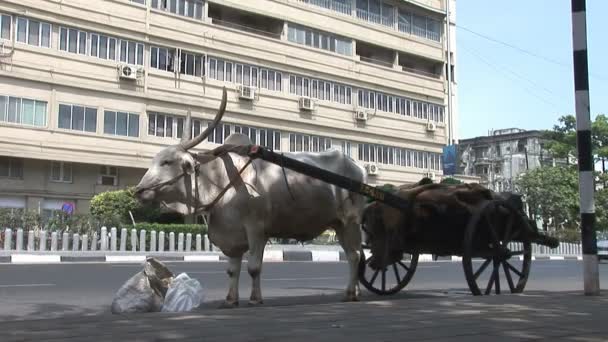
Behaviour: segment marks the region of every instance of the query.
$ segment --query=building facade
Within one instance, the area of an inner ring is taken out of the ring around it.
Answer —
[[[153,157],[162,147],[179,142],[187,112],[193,114],[192,134],[197,135],[213,117],[219,105],[222,87],[228,87],[228,108],[222,124],[198,150],[214,148],[233,132],[247,133],[254,142],[281,151],[319,151],[336,147],[370,170],[370,184],[415,182],[428,173],[441,177],[441,149],[447,142],[446,20],[444,0],[393,1],[367,0],[69,0],[0,0],[0,207],[35,209],[49,214],[67,205],[80,213],[87,213],[92,195],[137,184]]]
[[[468,176],[476,176],[480,178],[479,183],[495,191],[514,191],[514,182],[519,175],[535,168],[546,165],[555,165],[556,161],[551,156],[549,152],[543,149],[541,132],[536,130],[530,131],[514,128],[491,131],[488,136],[484,136],[460,140],[458,147],[459,173]]]

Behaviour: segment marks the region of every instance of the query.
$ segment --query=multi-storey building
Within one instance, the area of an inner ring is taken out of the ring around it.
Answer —
[[[154,156],[163,146],[177,143],[182,134],[185,115],[191,111],[195,136],[212,119],[219,105],[222,87],[229,88],[228,109],[222,126],[198,149],[212,149],[234,131],[248,134],[254,142],[282,151],[319,151],[335,147],[369,168],[371,184],[414,182],[429,171],[441,176],[441,151],[447,140],[446,21],[445,0],[205,0],[0,0],[0,207],[36,209],[48,213],[70,203],[79,212],[87,212],[90,198],[97,193],[136,184]]]
[[[458,147],[459,173],[468,176],[476,176],[480,178],[479,183],[495,191],[515,191],[514,182],[521,174],[538,167],[565,163],[565,161],[557,160],[551,156],[550,152],[543,148],[542,132],[535,130],[530,131],[514,128],[503,129],[491,131],[488,136],[483,136],[460,140]]]

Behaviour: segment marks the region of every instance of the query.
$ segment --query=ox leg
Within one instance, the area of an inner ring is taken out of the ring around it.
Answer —
[[[357,224],[351,224],[336,230],[339,241],[345,253],[349,266],[349,279],[345,295],[343,301],[358,301],[360,292],[358,281],[358,266],[360,258],[361,238],[361,234]]]
[[[261,276],[263,257],[264,249],[267,241],[263,238],[259,238],[255,237],[250,243],[250,255],[248,261],[248,272],[252,279],[252,283],[251,294],[249,304],[254,305],[263,304],[263,301],[261,291]]]
[[[225,301],[222,307],[235,307],[239,305],[239,279],[241,268],[242,260],[242,256],[237,257],[230,257],[229,260],[227,271],[229,278],[229,291]]]

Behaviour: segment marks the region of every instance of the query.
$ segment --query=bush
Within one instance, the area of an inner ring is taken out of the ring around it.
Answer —
[[[459,180],[452,177],[446,177],[448,178],[443,178],[440,183],[440,184],[455,185],[461,184],[463,183]]]
[[[97,195],[92,198],[90,208],[90,212],[94,218],[102,222],[107,226],[120,226],[126,224],[131,224],[132,222],[129,212],[133,214],[135,221],[157,221],[161,215],[159,206],[155,205],[143,206],[134,196],[133,189],[129,188],[124,190],[112,191],[104,192]]]
[[[578,229],[560,229],[558,230],[549,232],[548,235],[555,237],[561,242],[570,243],[580,243],[581,241],[581,231]]]

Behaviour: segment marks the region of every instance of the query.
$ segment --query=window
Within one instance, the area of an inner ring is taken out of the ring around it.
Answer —
[[[201,20],[202,18],[204,3],[204,1],[198,0],[151,0],[151,5],[153,9],[156,9],[169,12],[175,14]],[[140,3],[145,0],[130,0]]]
[[[179,49],[180,58],[181,62],[180,69],[180,73],[182,74],[200,77],[203,76],[204,72],[203,67],[204,63],[204,57],[201,55],[185,52]]]
[[[220,59],[213,57],[208,57],[208,74],[210,79],[228,82],[267,89],[273,91],[282,91],[282,73],[277,71],[266,68],[260,68],[256,66],[248,65]]]
[[[71,183],[72,181],[72,164],[67,162],[51,161],[51,172],[50,179],[52,182]]]
[[[87,54],[88,36],[87,32],[69,28],[61,27],[60,30],[60,36],[59,49],[63,51],[85,55]],[[115,51],[113,57],[109,59],[115,60]],[[103,59],[108,59],[108,54],[106,51],[106,58]],[[98,51],[99,46],[96,45],[96,51]],[[114,50],[115,48],[115,39],[114,41]]]
[[[127,112],[111,111],[106,110],[104,114],[104,134],[123,136],[135,137],[139,137],[139,114],[129,113]]]
[[[341,145],[341,149],[343,153],[347,156],[351,157],[351,142],[347,141],[342,141]]]
[[[98,180],[98,184],[106,186],[118,186],[118,171],[116,167],[108,166],[101,166],[100,168],[100,172]]]
[[[23,179],[23,161],[22,159],[6,157],[2,156],[0,159],[0,178],[4,178]]]
[[[12,17],[8,15],[2,14],[0,16],[0,38],[8,40],[12,38],[11,37]]]
[[[352,39],[338,37],[331,34],[315,30],[298,25],[292,24],[290,23],[288,27],[288,40],[294,43],[311,47],[318,48],[344,55],[352,56]]]
[[[173,72],[174,70],[174,65],[175,49],[170,49],[159,47],[154,47],[154,45],[151,49],[151,62],[150,66],[156,69]]]
[[[181,138],[183,130],[184,118],[173,116],[169,114],[154,112],[150,112],[148,115],[148,135],[160,137],[173,138]]]
[[[309,96],[320,100],[331,101],[343,104],[352,104],[352,88],[344,85],[316,79],[311,79],[294,75],[290,75],[290,85],[289,90],[290,94],[301,96]]]
[[[51,33],[51,24],[37,21],[22,17],[17,18],[17,42],[23,43],[35,46],[46,47],[50,47]]]
[[[118,53],[119,55],[119,60],[124,63],[135,65],[143,65],[144,44],[135,42],[121,39],[118,44],[120,48]]]
[[[86,132],[96,132],[97,116],[97,108],[75,105],[59,104],[59,110],[58,127],[64,129],[76,130]]]
[[[332,142],[330,138],[315,136],[303,135],[305,134],[290,133],[290,143],[289,152],[322,152],[331,148],[332,146]]]
[[[7,122],[25,125],[28,125],[41,127],[46,125],[47,106],[47,102],[23,98],[0,96],[0,122]]]

